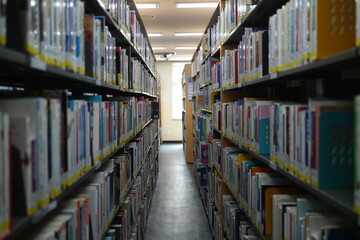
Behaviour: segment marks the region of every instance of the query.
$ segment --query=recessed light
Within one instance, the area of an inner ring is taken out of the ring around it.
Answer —
[[[151,37],[158,37],[163,36],[163,33],[148,33],[148,36]]]
[[[178,36],[201,36],[204,34],[202,33],[176,33],[173,35]]]
[[[165,47],[154,47],[151,49],[156,50],[165,50],[167,48]]]
[[[200,3],[176,3],[176,8],[215,8],[219,5],[218,4],[217,2],[200,2],[202,3],[198,2]]]
[[[198,48],[196,47],[175,47],[175,49],[182,50],[194,50]]]
[[[136,7],[139,9],[150,9],[159,8],[159,3],[136,3]]]

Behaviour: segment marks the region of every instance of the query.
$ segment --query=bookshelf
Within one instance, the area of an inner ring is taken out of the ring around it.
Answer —
[[[189,87],[190,84],[188,80],[191,75],[191,65],[189,64],[185,64],[185,65],[182,77],[183,87],[183,93],[184,97],[183,99],[184,103],[183,124],[184,129],[183,136],[183,141],[186,159],[187,163],[193,163],[193,121],[192,114],[190,114],[192,110],[192,105],[193,105],[192,101],[189,101],[190,97],[192,97],[188,95],[190,94]]]
[[[16,109],[16,101],[26,104],[32,98],[40,106],[43,112],[38,111],[36,121],[25,114],[16,115],[16,110],[8,110],[4,104],[0,104],[1,158],[2,206],[9,208],[20,208],[25,205],[25,213],[8,212],[1,210],[0,219],[0,239],[34,239],[43,234],[52,222],[61,222],[63,227],[50,230],[57,234],[74,234],[69,231],[82,231],[82,239],[102,239],[111,234],[108,230],[121,219],[125,222],[125,217],[130,217],[131,206],[137,206],[129,226],[120,231],[129,233],[124,239],[136,236],[135,228],[143,234],[153,191],[158,173],[159,124],[157,119],[151,119],[151,102],[159,100],[159,83],[156,75],[155,58],[143,24],[134,2],[121,0],[111,4],[107,1],[93,0],[71,0],[66,3],[62,0],[56,3],[51,1],[25,1],[27,5],[38,9],[25,9],[25,13],[35,19],[31,29],[25,29],[26,23],[18,29],[11,23],[20,11],[16,6],[18,1],[2,2],[0,8],[8,11],[3,11],[1,27],[8,31],[0,33],[0,68],[1,102],[6,101]],[[59,24],[57,35],[65,38],[54,41],[47,41],[48,32],[48,23]],[[18,155],[12,155],[18,151],[31,159],[32,170],[24,168]],[[25,182],[30,179],[35,205],[29,211],[28,186]],[[19,36],[23,29],[28,36],[17,39],[28,47],[12,44],[15,36]],[[91,31],[84,28],[90,17],[93,21]],[[33,144],[33,148],[21,148],[22,141]],[[95,196],[102,208],[97,209],[93,208]],[[12,185],[7,182],[14,182],[16,170],[20,180]],[[35,127],[37,136],[26,135]],[[102,215],[101,220],[94,222],[94,214]],[[65,21],[73,21],[73,26],[60,24]],[[61,20],[56,22],[58,11],[62,11]],[[46,10],[54,7],[54,11],[46,15]],[[12,173],[3,174],[6,169],[12,168]],[[124,210],[130,213],[125,216],[118,213]],[[41,34],[42,38],[31,35],[36,32]],[[117,171],[120,159],[124,165]],[[70,223],[78,228],[65,228]],[[81,225],[90,217],[92,222]],[[72,213],[83,211],[78,217]],[[24,131],[17,130],[21,123]],[[90,52],[87,44],[93,44]],[[142,200],[135,203],[135,197]],[[124,19],[125,12],[130,18]],[[80,205],[72,206],[75,201]],[[15,191],[15,186],[22,186]],[[15,202],[23,197],[22,202]],[[41,168],[42,163],[47,167]],[[9,146],[8,150],[2,146]]]
[[[349,124],[349,134],[354,134],[354,138],[358,139],[358,128],[359,62],[359,33],[352,31],[360,26],[360,21],[351,21],[359,17],[359,4],[354,1],[347,2],[349,21],[341,26],[353,29],[339,38],[329,35],[327,41],[339,41],[339,49],[325,53],[319,46],[325,43],[323,37],[327,34],[323,30],[334,26],[334,22],[328,20],[341,12],[334,11],[322,18],[330,21],[315,22],[313,27],[317,37],[311,40],[309,52],[302,56],[302,52],[294,53],[295,39],[303,34],[299,28],[297,37],[291,31],[296,28],[290,17],[292,13],[301,26],[303,20],[302,15],[312,7],[317,6],[311,17],[319,16],[331,9],[336,9],[338,2],[319,1],[308,1],[309,5],[305,6],[306,1],[286,0],[266,1],[247,1],[221,0],[205,31],[192,60],[192,74],[195,92],[193,101],[197,104],[204,99],[203,89],[208,86],[207,77],[209,72],[212,109],[197,106],[193,107],[194,129],[194,173],[215,239],[270,239],[291,238],[289,234],[300,233],[299,225],[290,226],[286,222],[290,220],[298,224],[303,216],[294,217],[293,213],[303,206],[304,201],[322,213],[323,223],[314,227],[317,223],[313,212],[306,210],[307,228],[311,229],[311,237],[322,238],[320,229],[331,229],[331,213],[347,222],[354,227],[346,230],[339,226],[333,231],[341,231],[342,236],[355,236],[358,228],[359,210],[358,170],[359,162],[358,148],[349,137],[349,166],[332,171],[330,167],[336,164],[335,157],[322,158],[320,153],[329,152],[333,145],[326,145],[328,140],[324,136],[331,131],[319,132],[326,127],[326,121],[313,120],[310,116],[320,119],[322,104],[333,107],[333,114]],[[261,179],[272,176],[279,176],[283,182],[270,188],[262,187]],[[343,170],[349,179],[348,184],[338,185],[331,182],[331,178],[342,178]],[[268,203],[262,202],[256,192],[261,190],[278,193],[266,195]],[[207,64],[213,65],[212,61],[219,61],[220,66],[219,75],[215,68],[203,71]],[[275,227],[268,219],[274,216],[285,223]],[[348,104],[348,112],[341,112],[337,104]],[[227,222],[230,216],[242,223],[238,226],[233,222]],[[268,209],[283,209],[286,214],[278,215],[277,210],[268,211]],[[274,32],[281,38],[278,46],[274,39]],[[326,168],[324,163],[329,158],[334,161]],[[209,204],[203,199],[212,199],[213,207],[209,209]],[[277,47],[282,48],[278,53],[279,58],[273,57]],[[284,28],[274,25],[274,21],[282,22]],[[209,118],[211,128],[207,128],[205,118]],[[267,123],[261,123],[265,108],[267,112],[264,118]],[[304,235],[295,239],[304,239],[310,235]],[[274,124],[280,124],[282,130],[277,129]],[[279,115],[285,118],[279,123]],[[356,120],[349,115],[356,114]],[[222,27],[217,29],[218,21]],[[314,207],[318,204],[325,208]],[[254,198],[258,207],[254,207]],[[260,215],[266,216],[261,220]],[[201,158],[207,154],[208,158]],[[254,181],[261,185],[254,185]],[[228,215],[238,211],[235,215]],[[333,130],[337,129],[334,123]],[[251,229],[249,233],[244,230]]]

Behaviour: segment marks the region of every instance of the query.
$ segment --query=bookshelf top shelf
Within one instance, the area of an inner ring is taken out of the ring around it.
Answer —
[[[154,72],[153,72],[151,68],[145,60],[145,59],[139,51],[131,41],[130,38],[130,34],[125,32],[122,28],[122,27],[118,25],[114,19],[110,14],[105,8],[103,4],[100,0],[88,0],[87,3],[87,7],[91,8],[92,12],[97,15],[104,16],[106,20],[106,22],[109,27],[109,29],[115,38],[122,44],[128,46],[130,46],[132,50],[132,56],[138,58],[146,67],[155,78],[156,76]],[[155,60],[154,54],[152,54],[154,58]]]
[[[102,82],[100,82],[93,78],[71,72],[49,65],[29,56],[29,55],[15,51],[11,49],[0,47],[0,58],[2,77],[0,81],[2,86],[16,87],[35,86],[52,89],[56,88],[71,89],[76,90],[80,89],[85,92],[107,93],[111,94],[126,93],[132,93],[144,95],[151,97],[158,97],[155,95],[140,91],[134,91],[131,89],[125,89],[113,84]],[[14,77],[14,72],[16,72],[16,77]]]
[[[262,85],[269,85],[278,84],[279,82],[283,82],[301,79],[303,80],[306,79],[314,78],[316,72],[316,76],[326,75],[330,73],[340,72],[339,71],[353,68],[357,67],[360,61],[360,48],[354,48],[338,54],[322,59],[316,61],[308,64],[279,72],[274,73],[252,80],[248,82],[242,82],[238,84],[233,86],[227,87],[220,89],[223,91],[231,90],[239,88],[256,87]]]

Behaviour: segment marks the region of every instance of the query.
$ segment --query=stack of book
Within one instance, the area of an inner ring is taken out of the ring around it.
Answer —
[[[108,161],[100,170],[92,175],[74,194],[64,201],[59,203],[59,207],[55,212],[51,214],[42,221],[38,225],[27,232],[26,235],[29,239],[37,239],[40,237],[46,239],[51,239],[57,236],[71,236],[72,239],[89,239],[91,235],[95,239],[99,239],[108,226],[108,222],[116,209],[115,190],[115,175],[113,161]]]
[[[270,73],[283,70],[302,65],[315,60],[324,58],[351,48],[355,47],[355,16],[356,12],[355,7],[355,1],[353,0],[342,3],[317,0],[305,1],[300,1],[292,0],[287,3],[282,8],[277,10],[276,14],[270,17],[269,22],[269,69]],[[331,38],[331,44],[327,41]],[[339,22],[334,20],[339,19]]]

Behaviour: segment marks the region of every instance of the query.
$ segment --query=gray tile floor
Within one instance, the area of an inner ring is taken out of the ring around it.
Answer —
[[[185,161],[182,146],[182,144],[163,144],[160,148],[159,158],[160,164],[160,171],[152,201],[146,230],[144,240],[211,240],[212,236],[211,231],[204,208],[202,204],[198,190],[191,171]]]

